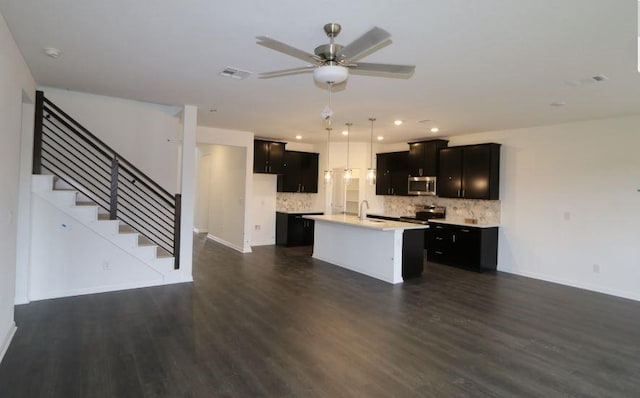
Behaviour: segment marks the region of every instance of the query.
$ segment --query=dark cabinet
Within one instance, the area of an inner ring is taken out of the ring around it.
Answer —
[[[284,162],[283,173],[278,176],[278,183],[277,188],[278,192],[293,192],[314,193],[318,193],[318,172],[319,154],[313,153],[294,151],[285,151],[284,156]]]
[[[306,215],[321,215],[324,213],[297,213],[293,214],[281,212],[276,212],[276,245],[283,246],[297,246],[312,245],[314,238],[314,221],[303,218]]]
[[[438,197],[495,200],[499,199],[500,144],[489,143],[475,145],[439,148],[439,167],[437,183],[437,193]]]
[[[263,140],[254,140],[254,159],[253,172],[258,173],[279,174],[283,172],[284,165],[285,143]]]
[[[424,141],[409,143],[409,174],[412,176],[437,176],[438,171],[439,149],[447,146],[448,142],[447,140],[427,140],[429,141]]]
[[[398,152],[382,153],[376,155],[376,195],[408,195],[409,159],[409,151]]]
[[[495,270],[497,266],[498,227],[482,228],[434,223],[430,223],[429,240],[427,256],[428,261],[474,269],[479,271],[486,270]]]

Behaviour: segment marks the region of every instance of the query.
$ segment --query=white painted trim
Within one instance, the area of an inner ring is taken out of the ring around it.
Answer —
[[[251,253],[252,251],[250,247],[247,249],[233,244],[227,241],[217,237],[210,234],[209,235],[208,233],[207,238],[233,249],[242,253]]]
[[[13,337],[14,336],[17,329],[15,322],[12,322],[12,324],[9,329],[7,333],[7,334],[3,340],[3,343],[0,350],[0,363],[1,363],[4,356],[8,349]]]
[[[201,229],[194,227],[193,231],[195,232],[193,233],[208,233],[208,231],[204,229]]]
[[[251,246],[260,246],[275,245],[275,241],[274,240],[271,240],[267,241],[257,241],[251,242]]]
[[[30,301],[28,297],[24,296],[19,296],[21,297],[15,297],[14,300],[14,305],[22,305],[30,303]]]
[[[193,282],[193,281],[189,276],[185,277],[184,276],[176,278],[162,278],[158,280],[133,283],[129,283],[103,286],[87,288],[66,290],[60,290],[51,292],[41,295],[32,296],[30,300],[34,301],[65,297],[102,293],[134,289],[157,286],[161,286],[178,283]]]
[[[604,288],[600,286],[568,279],[558,278],[544,274],[522,271],[514,269],[504,268],[498,267],[498,271],[531,278],[553,283],[564,285],[587,290],[610,295],[637,301],[640,301],[640,294],[636,292],[620,291],[622,290]]]

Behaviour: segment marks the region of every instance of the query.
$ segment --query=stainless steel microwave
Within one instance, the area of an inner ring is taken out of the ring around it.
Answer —
[[[408,195],[429,195],[433,196],[436,195],[436,177],[423,177],[425,176],[418,177],[408,176]]]

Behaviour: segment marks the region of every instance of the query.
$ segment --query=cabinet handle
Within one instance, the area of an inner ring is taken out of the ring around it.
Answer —
[[[419,176],[423,176],[423,168],[419,168]]]
[[[453,233],[452,238],[452,239],[455,244],[456,240],[456,235],[454,234]]]
[[[460,193],[461,195],[461,191],[459,188],[457,191],[457,196],[460,197],[461,196]]]
[[[443,229],[443,227],[441,226],[435,226],[436,229]]]
[[[467,229],[462,229],[459,231],[467,233],[471,231]]]
[[[303,184],[302,186],[302,191],[300,192],[305,192],[305,188]]]
[[[441,237],[436,237],[436,240],[442,241],[444,239]]]
[[[391,193],[394,194],[394,188],[391,188]]]
[[[462,189],[462,197],[466,196],[465,195],[465,189]]]
[[[444,253],[440,251],[435,251],[436,254],[442,255]]]

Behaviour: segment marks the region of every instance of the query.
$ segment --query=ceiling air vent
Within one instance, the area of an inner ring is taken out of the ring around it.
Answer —
[[[220,76],[241,80],[246,78],[251,75],[251,72],[231,67],[226,67],[224,70],[219,73]]]

